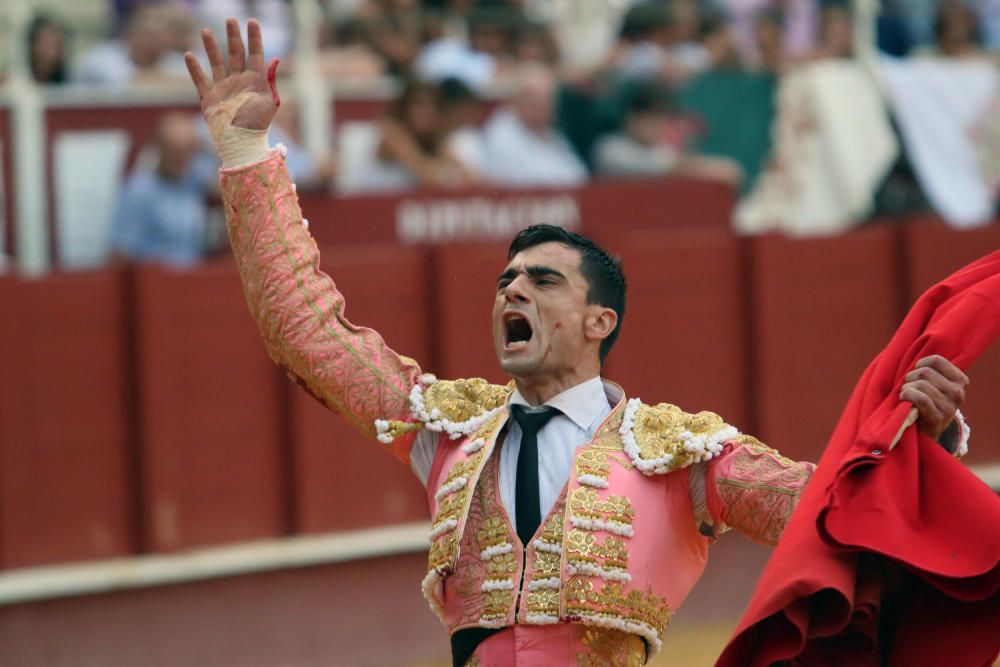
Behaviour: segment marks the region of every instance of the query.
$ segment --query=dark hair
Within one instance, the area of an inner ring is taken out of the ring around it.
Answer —
[[[511,242],[507,259],[511,259],[518,253],[529,248],[546,243],[555,242],[579,251],[581,255],[580,271],[588,282],[587,303],[597,304],[614,310],[618,317],[615,329],[601,342],[599,353],[602,363],[618,337],[624,317],[627,287],[620,258],[613,256],[588,238],[560,227],[548,224],[537,224],[528,227],[518,233]]]
[[[68,48],[67,42],[69,38],[68,29],[61,21],[49,14],[42,12],[34,15],[29,23],[26,34],[28,53],[28,59],[32,77],[36,79],[34,45],[39,35],[46,29],[54,29],[59,33],[63,41],[62,57],[51,72],[47,81],[37,81],[41,83],[63,83],[67,82],[66,52]]]
[[[453,77],[449,77],[442,80],[438,85],[439,97],[443,106],[448,106],[469,103],[474,103],[478,101],[476,95],[469,86],[460,79]]]
[[[410,105],[421,97],[429,98],[436,110],[440,111],[441,105],[440,91],[436,85],[432,83],[413,79],[404,81],[402,90],[398,96],[389,106],[387,112],[388,117],[394,120],[409,132],[426,155],[436,155],[440,149],[444,138],[444,134],[440,125],[434,130],[428,134],[418,135],[409,124],[408,114]]]
[[[637,84],[628,96],[626,109],[629,115],[648,114],[669,114],[673,109],[672,101],[669,96],[669,91],[655,84]]]
[[[666,7],[650,3],[642,3],[637,5],[633,5],[624,15],[619,29],[619,39],[630,41],[637,41],[647,39],[655,32],[671,26],[671,16]]]

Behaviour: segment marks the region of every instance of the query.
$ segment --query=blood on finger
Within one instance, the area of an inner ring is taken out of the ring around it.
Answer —
[[[271,91],[273,101],[276,107],[280,107],[280,99],[276,85],[276,71],[280,62],[279,59],[275,58],[270,65],[267,72],[267,81]]]

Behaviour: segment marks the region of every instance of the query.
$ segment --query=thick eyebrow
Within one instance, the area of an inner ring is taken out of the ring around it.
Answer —
[[[523,271],[530,276],[536,278],[545,276],[558,278],[565,280],[566,276],[561,272],[553,268],[541,265],[532,265],[524,268]],[[511,282],[522,270],[511,267],[498,277],[497,282],[499,284],[506,280]]]

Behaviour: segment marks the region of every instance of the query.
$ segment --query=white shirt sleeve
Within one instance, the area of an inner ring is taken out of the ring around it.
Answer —
[[[429,476],[440,440],[441,434],[424,428],[418,434],[410,452],[410,462],[412,470],[425,488],[428,484]]]

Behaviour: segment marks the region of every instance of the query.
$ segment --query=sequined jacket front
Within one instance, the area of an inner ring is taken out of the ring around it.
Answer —
[[[222,190],[232,244],[248,305],[272,358],[309,392],[405,462],[417,433],[426,428],[440,435],[427,489],[432,519],[430,559],[423,588],[430,605],[452,632],[465,627],[501,627],[514,624],[580,623],[643,636],[652,654],[659,650],[667,623],[704,570],[710,540],[731,526],[761,542],[776,542],[814,468],[811,464],[792,462],[708,412],[689,414],[670,404],[647,405],[609,384],[607,388],[616,405],[589,442],[577,449],[570,477],[558,501],[528,546],[520,543],[499,499],[495,450],[501,443],[511,388],[476,379],[447,381],[422,373],[416,362],[392,351],[375,331],[352,324],[344,315],[344,300],[331,279],[320,271],[317,247],[305,225],[281,155],[274,151],[260,163],[222,171]]]

